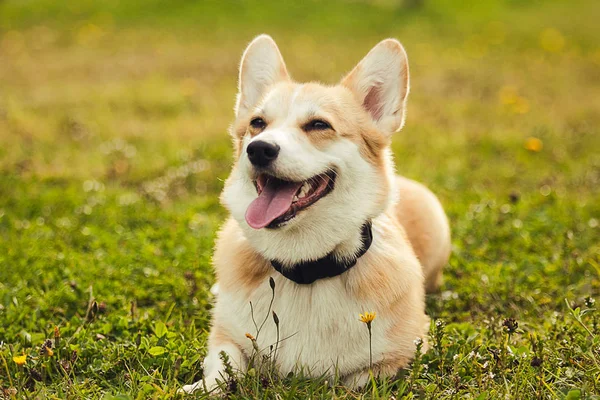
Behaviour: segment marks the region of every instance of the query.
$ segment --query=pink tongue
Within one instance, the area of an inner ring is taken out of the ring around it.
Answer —
[[[246,220],[249,226],[255,229],[261,229],[268,225],[274,220],[287,212],[291,205],[295,194],[301,186],[302,182],[297,183],[291,182],[286,182],[270,179],[266,183],[258,197],[249,206],[245,215]]]

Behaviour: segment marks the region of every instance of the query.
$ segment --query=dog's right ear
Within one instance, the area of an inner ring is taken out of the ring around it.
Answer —
[[[263,34],[255,38],[247,47],[242,57],[239,74],[239,90],[235,110],[236,118],[244,115],[256,105],[262,97],[268,87],[280,81],[289,80],[289,76],[285,64],[278,48],[274,40],[269,35]]]

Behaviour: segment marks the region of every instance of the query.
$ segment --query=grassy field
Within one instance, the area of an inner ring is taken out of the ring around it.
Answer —
[[[225,214],[217,199],[231,162],[228,133],[236,89],[237,62],[246,43],[256,34],[267,31],[277,40],[294,78],[334,83],[379,40],[390,35],[404,42],[411,64],[412,84],[406,128],[393,139],[398,172],[426,183],[440,196],[452,223],[453,253],[441,293],[427,297],[433,348],[393,380],[377,380],[359,393],[321,379],[308,381],[297,375],[282,379],[256,371],[229,383],[226,390],[232,398],[352,398],[593,399],[600,390],[600,314],[593,302],[600,294],[600,43],[598,32],[598,0],[498,1],[462,2],[443,0],[416,2],[374,1],[282,2],[102,1],[0,0],[0,398],[172,398],[180,387],[201,377],[211,304],[211,245]]]

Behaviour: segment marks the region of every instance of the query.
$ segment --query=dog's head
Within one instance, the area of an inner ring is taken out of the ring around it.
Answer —
[[[394,196],[393,190],[394,174],[389,148],[391,134],[402,127],[409,88],[409,78],[406,52],[398,41],[390,39],[380,42],[337,86],[326,86],[316,83],[301,84],[291,81],[279,50],[271,37],[262,35],[253,40],[244,53],[241,61],[235,123],[232,128],[236,161],[222,195],[222,201],[240,225],[254,248],[267,258],[287,263],[316,259],[336,250],[341,257],[356,250],[361,226],[384,211]]]

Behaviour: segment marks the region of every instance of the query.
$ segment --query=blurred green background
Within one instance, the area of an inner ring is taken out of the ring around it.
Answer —
[[[582,398],[597,392],[597,317],[590,311],[581,322],[590,326],[589,334],[565,306],[565,298],[576,307],[599,293],[600,145],[600,0],[464,1],[438,0],[374,1],[250,1],[118,0],[64,2],[45,0],[1,0],[0,5],[0,344],[0,390],[33,390],[41,396],[92,397],[123,393],[140,398],[172,396],[179,385],[199,377],[210,310],[211,248],[216,230],[226,215],[217,198],[232,161],[227,130],[233,118],[238,63],[245,45],[258,33],[270,33],[278,43],[292,76],[299,81],[319,80],[333,85],[382,38],[397,37],[407,49],[412,74],[406,128],[395,136],[393,146],[399,173],[423,182],[439,195],[449,214],[453,233],[453,253],[441,294],[428,297],[428,313],[447,322],[449,335],[430,356],[429,372],[417,369],[406,392],[392,386],[398,398],[413,392],[439,399],[459,394],[491,399],[523,392],[523,398],[556,398],[578,390]],[[498,362],[493,349],[508,352],[501,322],[509,316],[518,319],[521,329],[512,339],[527,361],[514,368]],[[52,336],[56,325],[64,335],[55,359],[43,357],[38,346]],[[495,367],[483,367],[466,355],[479,350]],[[11,357],[24,353],[30,357],[22,368]],[[448,358],[458,366],[449,370],[434,361]],[[257,395],[249,386],[242,385],[241,398]],[[281,383],[272,393],[290,392],[290,383]],[[528,364],[535,356],[545,361],[541,369]],[[306,396],[315,387],[295,388]],[[342,391],[337,396],[360,396]]]
[[[99,177],[108,174],[103,143],[118,137],[138,150],[121,179],[138,180],[175,162],[180,152],[191,152],[209,139],[222,138],[232,117],[238,63],[243,48],[257,33],[270,33],[279,44],[295,79],[337,82],[376,42],[388,36],[399,38],[406,47],[411,62],[412,88],[408,124],[404,136],[429,137],[433,146],[455,145],[471,136],[490,138],[518,134],[525,137],[546,130],[562,129],[564,137],[584,124],[597,125],[599,50],[595,23],[600,11],[596,1],[483,1],[479,2],[423,1],[414,5],[393,1],[264,2],[122,1],[4,1],[0,3],[2,108],[0,165],[8,169],[17,165],[45,176]]]

